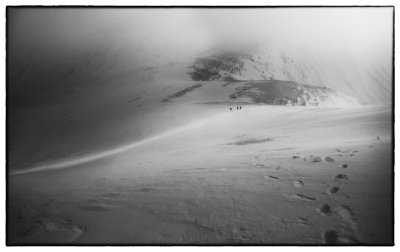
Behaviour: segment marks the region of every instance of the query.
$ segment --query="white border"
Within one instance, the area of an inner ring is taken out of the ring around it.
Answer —
[[[399,4],[392,0],[390,1],[353,0],[349,1],[339,0],[327,0],[323,1],[311,0],[304,1],[286,0],[246,0],[231,0],[227,1],[223,0],[194,0],[190,1],[186,0],[149,0],[145,1],[141,0],[124,0],[104,1],[72,0],[68,1],[54,0],[53,1],[47,0],[34,1],[24,0],[5,0],[1,1],[2,10],[0,36],[4,46],[0,53],[1,63],[0,78],[4,84],[1,89],[0,94],[0,102],[2,105],[0,112],[0,119],[3,123],[0,124],[2,134],[0,136],[3,143],[0,148],[0,159],[3,169],[0,173],[0,180],[4,182],[0,188],[1,200],[1,208],[4,214],[0,214],[0,227],[1,247],[12,250],[21,250],[26,249],[39,251],[53,251],[55,247],[5,247],[5,163],[5,65],[5,22],[6,6],[21,5],[45,5],[49,6],[60,5],[106,5],[123,6],[146,5],[150,6],[193,5],[247,5],[251,6],[258,5],[280,6],[285,5],[306,5],[331,6],[344,5],[349,6],[356,5],[360,5],[364,6],[369,5],[391,5],[395,6],[395,13],[400,11]],[[222,247],[189,247],[188,249],[196,251],[205,249],[208,250],[215,250],[234,251],[248,249],[259,251],[271,250],[281,251],[289,249],[294,249],[297,251],[308,251],[312,250],[316,251],[321,249],[321,247]],[[160,249],[172,251],[186,251],[188,247],[136,247],[132,248],[128,247],[114,247],[111,249],[132,249],[144,251],[152,251],[156,249]],[[358,248],[354,247],[323,247],[323,249],[334,251],[341,249],[347,250],[354,249],[365,251],[388,249],[395,249],[395,247],[362,247]],[[57,250],[66,251],[73,249],[83,250],[86,249],[105,250],[111,247],[81,247],[77,248],[65,247],[56,247]],[[399,196],[399,188],[398,184],[400,173],[395,173],[395,196]],[[399,199],[395,199],[395,210],[396,224],[398,224],[399,214]],[[400,243],[398,225],[396,225],[395,232],[395,243]],[[399,98],[399,90],[395,87],[395,98]],[[397,44],[399,40],[396,31],[395,48],[398,48]],[[398,154],[395,157],[395,164],[399,163]],[[394,68],[396,69],[395,75],[398,80],[398,68]],[[398,146],[399,140],[394,142]],[[395,133],[398,128],[395,124]],[[398,23],[398,19],[394,19]],[[397,101],[395,105],[397,109]]]

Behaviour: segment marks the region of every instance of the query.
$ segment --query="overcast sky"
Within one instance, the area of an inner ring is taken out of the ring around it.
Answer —
[[[392,44],[392,8],[282,8],[230,9],[111,9],[98,8],[96,9],[84,8],[73,9],[35,8],[33,9],[9,9],[8,24],[8,37],[10,44],[10,53],[26,56],[32,54],[34,58],[40,55],[67,54],[72,51],[79,51],[92,46],[112,41],[125,46],[147,43],[160,47],[167,46],[192,53],[208,49],[213,46],[220,43],[244,44],[253,43],[260,43],[271,44],[330,55],[341,55],[349,57],[363,57],[367,55],[391,55]]]

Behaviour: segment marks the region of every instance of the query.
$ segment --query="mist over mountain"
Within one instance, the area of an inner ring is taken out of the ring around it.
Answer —
[[[306,85],[325,86],[353,97],[363,104],[391,103],[391,32],[387,25],[391,20],[384,9],[379,11],[366,9],[360,11],[349,9],[322,9],[317,12],[311,8],[303,11],[265,9],[237,11],[216,9],[210,11],[191,9],[178,9],[167,11],[160,9],[87,10],[70,8],[51,11],[44,9],[29,10],[19,9],[10,12],[8,53],[10,93],[18,96],[32,89],[53,86],[67,86],[94,85],[100,82],[108,82],[116,76],[134,82],[141,79],[141,68],[152,67],[170,62],[187,64],[188,68],[198,64],[200,60],[222,57],[218,59],[224,68],[229,68],[231,63],[225,61],[228,53],[238,61],[234,64],[240,64],[240,74],[235,70],[230,72],[231,78],[245,80],[280,80],[295,81]],[[240,15],[252,14],[245,20],[240,20]],[[336,19],[339,12],[343,20]]]

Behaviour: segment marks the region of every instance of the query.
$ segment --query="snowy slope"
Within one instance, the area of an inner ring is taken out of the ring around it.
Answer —
[[[165,244],[257,244],[390,244],[392,235],[391,202],[392,181],[390,119],[390,107],[363,107],[347,109],[257,106],[246,106],[240,111],[220,110],[218,114],[176,130],[122,149],[115,149],[113,155],[98,156],[90,162],[77,163],[73,167],[60,163],[60,167],[10,176],[8,180],[11,197],[9,204],[9,241],[18,244],[62,243]]]
[[[358,106],[361,99],[370,96],[367,103],[372,103],[376,100],[382,100],[390,94],[390,88],[377,91],[380,85],[371,84],[375,88],[363,88],[360,82],[343,86],[350,90],[363,90],[359,92],[337,92],[341,83],[332,77],[329,82],[319,82],[330,77],[322,68],[323,63],[317,64],[320,68],[314,68],[306,64],[301,64],[284,54],[275,55],[260,51],[255,56],[253,51],[230,54],[214,51],[211,57],[209,52],[189,56],[162,50],[158,46],[147,43],[132,45],[112,41],[87,48],[79,53],[73,53],[44,62],[39,59],[26,57],[10,59],[8,90],[9,125],[14,125],[8,128],[10,157],[9,166],[13,169],[28,168],[34,164],[41,164],[49,161],[84,155],[99,151],[104,151],[158,134],[193,120],[214,114],[216,110],[234,107],[238,104],[257,104],[338,107]],[[225,107],[218,108],[191,106],[193,104],[221,104]],[[388,75],[380,78],[383,82],[389,79]],[[216,73],[215,77],[209,75],[210,71]],[[339,70],[337,79],[342,76]],[[39,149],[37,143],[43,143]]]

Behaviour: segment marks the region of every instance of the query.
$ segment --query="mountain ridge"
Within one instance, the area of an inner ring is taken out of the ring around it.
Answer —
[[[207,81],[208,80],[222,80],[226,81],[243,80],[276,80],[297,82],[307,85],[327,87],[354,98],[360,103],[364,105],[380,103],[386,103],[390,101],[391,87],[391,80],[387,77],[388,73],[382,65],[367,66],[356,62],[343,60],[337,64],[328,60],[323,60],[314,55],[300,56],[294,53],[293,56],[281,50],[263,49],[257,49],[255,50],[245,50],[241,52],[230,50],[215,50],[202,55],[196,59],[190,67],[192,70],[190,74],[193,80]]]

